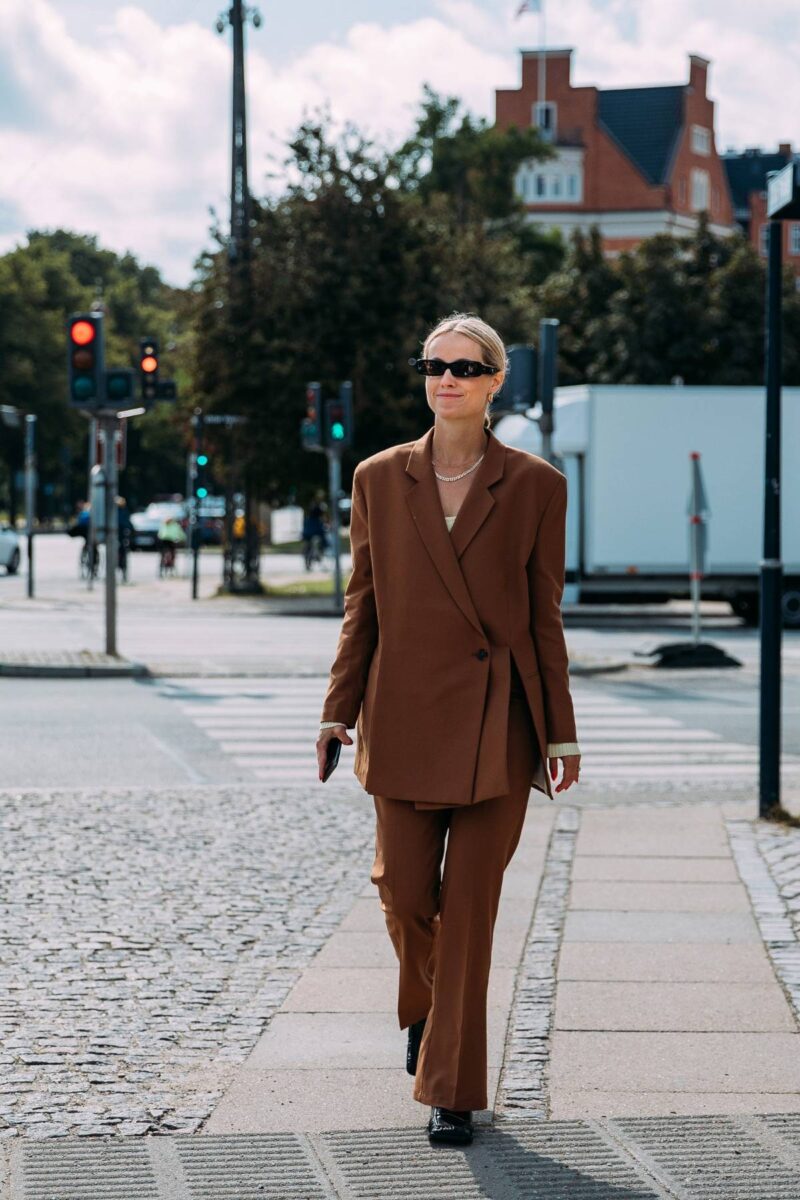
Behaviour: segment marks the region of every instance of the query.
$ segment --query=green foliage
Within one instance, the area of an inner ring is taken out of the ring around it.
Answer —
[[[391,154],[372,145],[352,126],[335,138],[326,115],[304,122],[290,144],[286,165],[294,180],[279,199],[261,204],[255,216],[252,249],[252,307],[247,320],[235,320],[228,297],[228,266],[223,248],[202,258],[193,297],[195,391],[206,407],[247,412],[251,421],[238,449],[250,458],[261,493],[276,500],[297,489],[302,500],[325,480],[325,459],[301,451],[299,437],[306,381],[320,380],[326,397],[335,396],[340,380],[353,380],[357,459],[395,442],[416,438],[430,420],[420,379],[408,366],[432,324],[452,310],[475,310],[504,330],[510,341],[533,336],[534,287],[562,257],[559,240],[533,234],[519,213],[510,184],[518,161],[542,150],[537,137],[513,130],[503,134],[465,116],[454,130],[458,101],[441,101],[428,91],[415,136]]]
[[[106,309],[106,359],[109,366],[134,366],[140,336],[158,335],[163,349],[180,338],[176,312],[178,294],[164,285],[154,267],[140,267],[134,258],[99,248],[95,238],[60,230],[49,233],[31,231],[26,243],[0,258],[0,402],[37,415],[38,463],[41,491],[38,510],[45,516],[67,515],[87,492],[87,420],[66,403],[66,319],[70,313],[88,310],[100,298]],[[132,428],[128,470],[122,477],[122,490],[134,505],[149,500],[153,491],[183,489],[181,434],[162,416],[149,414]],[[22,465],[22,437],[15,430],[0,429],[0,490],[4,504],[14,511],[18,502],[12,476]]]

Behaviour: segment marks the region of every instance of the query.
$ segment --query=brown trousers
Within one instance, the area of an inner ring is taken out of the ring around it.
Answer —
[[[401,1029],[427,1016],[413,1093],[418,1102],[458,1110],[479,1110],[487,1107],[487,1060],[486,1003],[493,935],[505,869],[513,855],[521,834],[533,775],[539,754],[529,709],[517,679],[511,695],[508,744],[510,793],[464,807],[423,809],[403,800],[373,796],[376,813],[376,854],[370,880],[377,885],[387,927],[399,961],[398,1015]]]

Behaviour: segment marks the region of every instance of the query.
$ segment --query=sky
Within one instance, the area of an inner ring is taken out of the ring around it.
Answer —
[[[196,256],[208,245],[212,207],[227,223],[230,143],[230,32],[220,37],[214,23],[226,5],[207,0],[0,0],[0,254],[25,240],[26,230],[63,227],[97,236],[101,244],[157,266],[168,282],[183,287],[191,281]],[[257,195],[281,185],[267,176],[279,168],[286,140],[305,115],[327,105],[335,122],[353,121],[371,137],[394,145],[410,131],[425,82],[442,94],[459,96],[473,113],[494,119],[494,89],[519,86],[519,49],[540,46],[543,20],[536,14],[514,19],[517,0],[302,0],[290,5],[262,0],[260,29],[247,29],[247,83],[250,188]],[[686,82],[689,52],[710,58],[709,93],[716,102],[717,148],[774,147],[785,141],[800,149],[800,6],[796,0],[557,0],[545,0],[544,44],[573,48],[573,84],[612,87]]]

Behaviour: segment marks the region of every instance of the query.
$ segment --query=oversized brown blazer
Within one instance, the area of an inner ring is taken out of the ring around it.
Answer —
[[[354,772],[368,794],[457,807],[508,793],[507,739],[512,655],[518,667],[530,707],[540,752],[533,786],[554,797],[546,763],[546,744],[577,741],[560,604],[563,591],[567,478],[544,459],[505,445],[489,431],[486,452],[449,533],[446,525],[431,461],[433,427],[418,440],[388,448],[360,462],[353,477],[350,531],[353,569],[346,591],[344,616],[321,719],[358,725]]]

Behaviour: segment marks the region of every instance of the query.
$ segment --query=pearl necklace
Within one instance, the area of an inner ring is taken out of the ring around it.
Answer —
[[[434,473],[437,479],[444,482],[454,482],[463,478],[475,470],[476,470],[485,457],[485,451],[473,465],[463,472],[451,477],[444,476],[438,473],[434,466]]]

